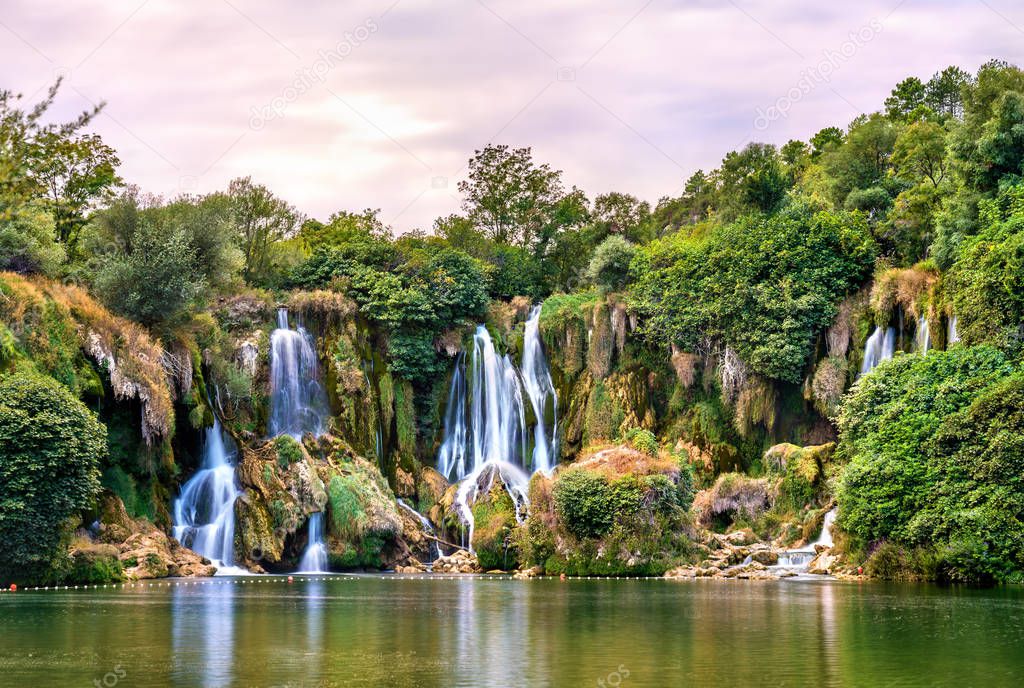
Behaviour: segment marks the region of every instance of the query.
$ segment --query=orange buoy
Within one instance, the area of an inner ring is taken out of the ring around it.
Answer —
[[[16,592],[17,590],[17,585],[12,583],[10,586],[10,591],[12,592]]]
[[[292,576],[288,576],[288,579],[287,579],[289,583],[292,583],[294,579],[293,578]]]
[[[566,577],[564,573],[560,574],[560,579],[561,581],[565,581],[566,579]]]

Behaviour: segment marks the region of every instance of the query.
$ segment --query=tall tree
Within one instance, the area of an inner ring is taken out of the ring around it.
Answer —
[[[289,238],[294,235],[301,222],[301,216],[293,207],[283,200],[275,197],[267,187],[253,183],[250,177],[234,179],[229,186],[228,194],[230,199],[234,222],[243,256],[243,276],[249,283],[265,275],[268,265],[268,257],[271,246],[276,242]]]
[[[549,224],[563,194],[560,171],[551,169],[547,164],[535,164],[530,148],[511,149],[506,145],[488,145],[481,150],[477,150],[470,161],[468,178],[459,183],[459,190],[463,195],[462,207],[467,217],[493,240],[501,244],[516,244],[525,248],[532,247],[544,226]]]

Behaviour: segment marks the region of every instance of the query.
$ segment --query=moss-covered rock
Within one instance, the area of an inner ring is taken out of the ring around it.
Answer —
[[[491,489],[477,498],[471,508],[474,521],[474,528],[472,546],[481,567],[485,570],[499,569],[506,570],[518,567],[518,555],[512,536],[517,524],[515,504],[499,477],[491,480]]]

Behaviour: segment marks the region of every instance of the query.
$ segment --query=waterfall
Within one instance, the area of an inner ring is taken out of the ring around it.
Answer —
[[[449,392],[444,423],[444,439],[439,451],[437,464],[439,470],[447,479],[451,480],[464,477],[466,473],[465,459],[467,446],[466,408],[466,387],[464,367],[464,355],[460,352],[457,357]]]
[[[324,533],[323,512],[315,512],[310,515],[308,523],[308,543],[299,564],[298,572],[307,573],[328,573],[328,553]]]
[[[289,328],[287,308],[278,308],[277,327],[271,334],[271,404],[268,428],[271,436],[287,434],[299,440],[306,431],[318,436],[324,432],[326,420],[329,415],[326,393],[319,381],[318,360],[312,338],[304,328],[299,326],[294,330]]]
[[[524,330],[523,356],[518,368],[508,355],[499,356],[488,331],[482,324],[475,331],[471,356],[457,356],[450,388],[444,426],[444,438],[438,453],[437,468],[449,481],[463,481],[457,490],[455,506],[468,530],[467,546],[471,546],[474,524],[470,506],[480,494],[484,494],[492,488],[495,480],[500,480],[514,501],[518,519],[524,518],[528,500],[529,475],[536,471],[550,471],[557,462],[557,398],[539,335],[540,306],[535,306],[531,311]],[[534,421],[532,436],[528,433],[524,398],[529,401]]]
[[[832,527],[836,517],[836,509],[832,508],[824,517],[821,532],[815,541],[801,548],[790,550],[780,553],[777,566],[788,568],[796,568],[805,569],[816,555],[818,546],[829,548],[833,547]]]
[[[553,418],[557,418],[557,397],[541,343],[539,332],[540,305],[535,305],[531,311],[524,330],[523,360],[521,369],[524,385],[536,419],[534,433],[533,470],[551,471],[552,459],[557,456],[557,423],[553,423],[549,433],[547,426],[548,401],[550,397]]]
[[[881,362],[892,358],[895,350],[896,332],[892,326],[884,330],[877,326],[866,342],[861,370],[861,375],[867,374]]]
[[[923,315],[918,319],[915,337],[915,351],[925,354],[930,350],[930,335],[928,319]]]
[[[235,453],[233,443],[229,454],[219,420],[215,418],[214,425],[206,429],[200,470],[183,486],[180,495],[173,505],[173,535],[180,542],[210,560],[220,569],[231,569],[234,564],[234,537],[235,527],[234,504],[239,492],[235,482],[233,461]]]
[[[947,343],[947,347],[960,341],[960,338],[958,332],[958,323],[956,314],[953,314],[949,319],[948,324]]]
[[[432,524],[428,518],[416,510],[401,498],[396,498],[397,504],[402,508],[412,515],[420,523],[424,530],[428,535],[436,537],[436,532]],[[436,539],[431,541],[432,543],[430,550],[433,557],[432,562],[443,555],[440,545]]]

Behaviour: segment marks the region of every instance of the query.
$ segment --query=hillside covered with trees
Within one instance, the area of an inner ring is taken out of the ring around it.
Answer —
[[[0,581],[115,580],[202,571],[171,539],[175,496],[200,467],[204,433],[217,423],[237,447],[234,558],[252,570],[291,570],[310,537],[309,515],[324,511],[332,569],[393,568],[427,548],[396,496],[428,516],[443,542],[468,541],[484,570],[538,568],[547,574],[657,574],[707,559],[719,534],[741,530],[778,548],[811,541],[836,507],[835,569],[888,578],[979,582],[1022,582],[1024,570],[1024,70],[994,60],[971,74],[957,67],[899,82],[878,111],[784,144],[752,143],[685,179],[680,195],[650,202],[616,190],[590,195],[526,149],[490,144],[474,152],[459,188],[462,206],[430,227],[397,235],[373,209],[343,209],[327,218],[310,218],[251,178],[234,179],[225,191],[165,199],[149,195],[120,176],[118,154],[89,129],[96,110],[65,123],[48,116],[60,82],[37,104],[0,91]],[[459,374],[485,331],[500,355],[526,361],[531,304],[540,304],[538,327],[557,399],[556,470],[531,476],[527,514],[493,475],[469,507],[475,527],[467,533],[453,476],[440,463]],[[286,308],[312,335],[329,411],[324,433],[271,437],[269,368],[278,308]]]

